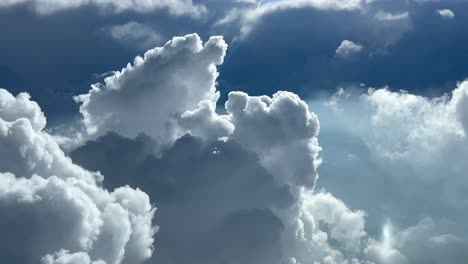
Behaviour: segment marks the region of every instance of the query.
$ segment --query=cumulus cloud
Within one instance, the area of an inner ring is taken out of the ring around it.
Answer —
[[[336,50],[335,52],[338,56],[343,57],[347,57],[361,52],[363,48],[363,46],[352,41],[347,40],[343,40]]]
[[[357,95],[342,89],[325,107],[319,102],[307,104],[293,92],[280,91],[270,96],[252,96],[240,91],[230,92],[223,109],[217,108],[220,93],[216,89],[217,67],[223,63],[227,46],[221,37],[212,37],[204,44],[196,34],[173,38],[162,47],[150,50],[123,69],[106,78],[103,84],[95,84],[89,92],[77,97],[89,141],[71,152],[72,162],[44,129],[46,121],[38,106],[25,93],[15,97],[0,89],[0,210],[11,213],[0,222],[0,230],[13,243],[5,244],[7,262],[33,263],[39,259],[44,263],[137,263],[150,258],[155,263],[233,263],[323,264],[445,263],[439,254],[452,262],[465,258],[467,228],[460,224],[466,217],[466,187],[464,158],[468,153],[466,141],[468,82],[461,83],[452,94],[433,99],[387,89],[371,89]],[[329,132],[339,133],[331,141],[332,159],[325,148],[325,182],[339,180],[342,192],[330,192],[336,188],[317,189],[318,168],[321,163],[319,137],[326,142]],[[19,254],[19,244],[31,249],[32,254]],[[317,109],[326,126],[319,125],[318,116],[310,109]],[[156,233],[151,222],[154,213],[155,223],[162,228]],[[159,208],[156,213],[149,200]],[[346,149],[349,140],[354,148]],[[334,171],[330,163],[340,167]]]
[[[281,237],[284,225],[273,211],[288,206],[294,201],[288,185],[275,183],[273,176],[262,167],[256,155],[233,141],[218,141],[210,142],[188,135],[177,140],[173,146],[156,156],[147,146],[151,145],[152,139],[142,135],[135,139],[128,139],[115,134],[109,134],[79,148],[72,153],[73,159],[84,166],[114,176],[104,181],[104,185],[110,188],[126,183],[140,188],[149,194],[158,207],[155,222],[162,227],[155,238],[156,251],[152,261],[156,263],[162,262],[181,263],[215,263],[232,261],[242,263],[269,263],[277,261],[282,258]]]
[[[216,263],[230,261],[245,263],[360,263],[366,233],[364,229],[364,212],[352,210],[330,193],[317,192],[313,190],[318,176],[317,169],[320,163],[318,155],[321,149],[317,140],[319,125],[317,117],[298,96],[289,92],[281,91],[271,96],[251,96],[242,92],[230,92],[222,115],[215,107],[219,96],[215,86],[217,74],[216,66],[222,62],[226,47],[220,38],[212,38],[203,46],[197,35],[175,38],[162,48],[157,48],[159,56],[146,55],[144,59],[137,59],[136,67],[145,75],[124,70],[106,81],[106,90],[97,86],[86,96],[81,109],[89,129],[89,102],[101,108],[91,114],[99,118],[115,112],[120,105],[144,105],[143,112],[133,107],[126,107],[125,118],[119,117],[119,126],[104,122],[97,126],[97,134],[114,131],[73,151],[72,158],[84,167],[111,175],[103,184],[109,188],[127,183],[148,193],[159,208],[155,221],[162,228],[155,237],[158,247],[153,257],[154,261],[178,263]],[[207,76],[206,80],[180,85],[180,76],[191,78],[187,71],[195,71]],[[174,101],[168,106],[158,98],[169,93],[174,95]],[[173,76],[164,83],[153,77],[159,75],[161,71],[167,76]],[[128,78],[136,78],[115,90],[112,86]],[[146,112],[154,113],[153,123],[148,124]],[[144,83],[144,88],[135,89],[135,84]],[[198,48],[175,48],[171,46],[193,47],[194,42]],[[151,126],[155,122],[161,122],[157,129]],[[178,101],[191,102],[179,107]],[[198,52],[208,58],[200,59]],[[95,91],[100,97],[92,98]],[[147,96],[157,92],[159,96]],[[187,91],[193,93],[188,98]],[[159,69],[153,65],[162,65]],[[180,137],[184,133],[192,134]]]
[[[437,10],[436,10],[439,15],[444,18],[451,19],[452,19],[456,16],[455,15],[450,9],[439,9]]]
[[[250,96],[241,92],[231,92],[225,105],[226,114],[217,114],[216,103],[219,97],[215,84],[217,75],[216,66],[222,62],[226,47],[221,38],[212,38],[203,46],[197,34],[188,36],[175,38],[162,48],[156,48],[160,55],[141,60],[149,63],[137,63],[138,71],[146,73],[135,75],[135,80],[114,90],[108,85],[132,78],[135,72],[125,70],[116,74],[117,82],[106,81],[109,91],[96,97],[101,102],[112,102],[114,96],[119,96],[119,104],[98,103],[91,91],[81,109],[87,123],[88,101],[101,108],[92,115],[99,117],[115,112],[122,105],[144,105],[143,112],[131,107],[126,108],[125,118],[120,118],[118,127],[109,122],[97,128],[97,134],[107,131],[114,131],[131,138],[143,131],[151,137],[140,135],[134,139],[124,138],[116,134],[109,134],[74,151],[72,155],[77,162],[91,169],[114,175],[103,185],[110,184],[109,188],[125,183],[141,188],[149,194],[159,208],[156,221],[162,228],[155,240],[160,249],[153,258],[159,261],[181,263],[189,261],[197,263],[216,263],[224,261],[238,261],[244,263],[279,263],[288,259],[297,253],[284,249],[286,242],[284,233],[293,238],[297,228],[295,219],[306,208],[290,207],[301,199],[300,188],[313,189],[317,176],[319,146],[317,140],[319,126],[317,118],[297,95],[287,92],[279,92],[272,96]],[[207,78],[201,80],[199,75],[193,77],[194,82],[184,81],[183,85],[179,84],[181,75],[189,79],[195,70]],[[163,105],[161,97],[174,94],[174,101]],[[149,123],[144,112],[154,113],[160,116]],[[181,212],[195,210],[193,218],[180,217]],[[264,230],[256,230],[252,223],[261,223],[266,226]],[[324,250],[332,250],[325,239],[320,242]],[[163,75],[172,77],[163,82],[153,76]],[[256,247],[245,247],[242,241],[253,241]],[[180,134],[187,132],[202,139],[187,135],[176,140]],[[184,237],[184,243],[180,242],[175,246],[176,237]],[[120,88],[130,89],[120,96]],[[228,242],[223,239],[233,236],[233,240]],[[144,83],[141,89],[134,83]],[[327,218],[331,225],[337,223]],[[306,229],[307,236],[314,236]],[[154,129],[155,122],[161,124]],[[310,232],[320,232],[318,228]],[[178,254],[182,249],[186,254]],[[160,96],[147,96],[156,93]],[[175,50],[174,45],[182,47]],[[333,229],[338,236],[338,229]],[[127,95],[131,90],[132,96]]]
[[[123,69],[106,78],[103,84],[95,84],[87,94],[80,95],[75,99],[81,104],[80,111],[84,117],[84,123],[89,134],[103,135],[108,131],[114,131],[126,136],[133,137],[139,133],[144,132],[162,142],[172,141],[180,135],[174,126],[174,118],[188,110],[194,110],[199,103],[204,100],[216,102],[218,95],[215,90],[215,81],[218,74],[215,67],[223,62],[227,46],[222,37],[211,37],[204,45],[198,35],[193,34],[182,37],[177,37],[168,42],[164,46],[147,51],[143,57],[136,57],[133,64],[129,64]]]
[[[0,222],[0,232],[2,236],[0,243],[1,252],[0,261],[7,263],[39,263],[41,259],[45,263],[122,263],[139,263],[151,256],[153,249],[153,236],[156,230],[152,225],[153,209],[146,194],[140,191],[123,186],[110,192],[99,186],[102,176],[88,171],[74,164],[63,152],[51,136],[44,131],[46,120],[37,103],[31,101],[28,94],[22,93],[15,97],[5,90],[0,89],[0,210],[3,216]]]
[[[90,5],[99,7],[103,11],[117,12],[118,13],[126,11],[133,11],[141,13],[145,13],[160,9],[167,9],[172,15],[191,15],[197,17],[206,12],[206,8],[204,6],[195,4],[190,0],[119,0],[79,0],[75,1],[61,0],[9,0],[0,2],[0,7],[9,7],[22,4],[27,4],[32,6],[35,11],[41,14],[49,14],[60,11],[77,8]]]
[[[251,97],[241,92],[231,92],[226,103],[226,115],[216,114],[216,103],[219,97],[215,85],[218,74],[216,66],[223,62],[227,46],[221,37],[212,37],[203,45],[198,35],[193,34],[182,37],[177,37],[167,43],[161,48],[156,48],[145,53],[144,57],[136,57],[135,63],[105,79],[105,84],[96,84],[89,93],[77,97],[88,133],[98,135],[102,135],[108,131],[113,131],[128,137],[133,137],[143,132],[153,137],[162,144],[171,143],[186,132],[208,139],[213,139],[230,136],[259,155],[264,166],[282,182],[285,178],[294,179],[298,185],[306,184],[312,187],[316,179],[318,162],[317,157],[320,149],[316,138],[319,128],[317,117],[309,111],[308,107],[297,95],[286,92],[279,92],[271,98],[266,96]],[[281,160],[282,166],[277,162]]]
[[[231,92],[225,105],[230,119],[235,127],[232,137],[248,148],[254,150],[259,156],[264,166],[281,181],[300,186],[304,185],[313,187],[317,178],[317,168],[320,162],[318,155],[320,148],[317,141],[317,137],[319,130],[319,123],[316,115],[309,111],[308,105],[296,95],[288,92],[277,92],[272,98],[265,96],[251,97],[241,92]]]
[[[30,96],[26,93],[21,93],[15,97],[4,89],[0,89],[0,154],[2,158],[0,162],[0,172],[10,172],[19,177],[30,177],[36,174],[46,177],[52,176],[65,177],[72,177],[84,180],[88,182],[92,182],[100,178],[99,174],[92,173],[72,163],[49,134],[43,131],[46,124],[46,119],[37,103],[30,100]]]
[[[318,115],[323,118],[321,143],[325,150],[322,167],[322,173],[336,175],[335,179],[325,176],[321,182],[327,189],[345,200],[350,206],[359,204],[366,212],[366,226],[371,238],[365,247],[364,252],[368,258],[376,263],[445,263],[449,257],[453,263],[462,263],[468,258],[462,249],[467,242],[466,237],[468,231],[465,226],[458,224],[465,217],[466,199],[467,182],[465,175],[467,168],[464,158],[468,153],[466,134],[466,115],[467,81],[461,83],[449,94],[436,98],[429,98],[402,91],[394,92],[388,88],[378,89],[371,89],[362,93],[356,89],[342,90],[336,94],[325,108],[331,110],[318,109]]]

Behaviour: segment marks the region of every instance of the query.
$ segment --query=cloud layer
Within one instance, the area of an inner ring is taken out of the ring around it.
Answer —
[[[30,101],[29,94],[23,93],[15,97],[5,90],[0,89],[0,183],[0,210],[3,216],[0,222],[0,232],[2,236],[0,247],[3,252],[0,257],[1,262],[30,263],[38,263],[41,259],[46,263],[94,263],[139,263],[151,256],[153,249],[153,236],[155,232],[152,222],[154,210],[149,201],[149,197],[144,192],[126,187],[117,188],[112,193],[101,187],[99,183],[103,178],[100,174],[90,172],[74,164],[63,152],[55,141],[44,129],[46,120],[37,103]]]
[[[102,264],[118,263],[240,263],[317,264],[456,263],[465,260],[468,231],[463,224],[466,208],[466,148],[468,82],[462,82],[451,94],[432,99],[402,91],[394,93],[388,89],[341,90],[329,99],[312,101],[308,104],[293,92],[281,91],[268,95],[253,96],[241,91],[229,92],[223,109],[220,103],[221,93],[217,89],[218,68],[225,60],[228,46],[222,36],[211,37],[204,43],[196,33],[174,38],[161,47],[151,49],[121,70],[110,72],[103,82],[94,84],[89,91],[76,97],[82,117],[77,126],[85,128],[66,140],[79,145],[66,156],[56,137],[46,131],[46,118],[39,106],[25,92],[14,96],[5,90],[0,90],[0,209],[5,216],[0,222],[2,262]],[[343,54],[360,56],[361,45],[340,39],[331,51]],[[381,13],[376,20],[399,24],[409,16],[398,13]],[[322,177],[318,177],[319,165],[323,168]],[[358,5],[362,2],[345,2]]]
[[[463,249],[467,243],[467,230],[461,223],[465,215],[467,183],[465,175],[466,167],[464,158],[467,154],[466,124],[467,120],[465,113],[468,82],[464,81],[452,93],[436,98],[429,98],[403,92],[392,92],[387,89],[371,89],[362,93],[357,89],[342,90],[330,100],[325,108],[318,111],[323,120],[333,120],[333,122],[324,121],[321,141],[325,150],[322,173],[335,176],[323,179],[320,185],[347,201],[351,205],[360,205],[367,213],[368,232],[381,241],[371,242],[366,252],[382,263],[400,263],[404,260],[408,263],[444,263],[448,261],[461,264],[468,258]],[[391,255],[386,262],[384,256]]]
[[[28,4],[32,6],[34,10],[41,14],[48,14],[63,10],[78,8],[91,5],[99,7],[102,11],[119,12],[127,11],[129,10],[144,13],[153,11],[157,9],[167,9],[171,14],[178,15],[183,15],[188,14],[194,16],[198,16],[206,11],[205,6],[193,4],[191,0],[121,0],[79,0],[75,1],[59,0],[8,0],[0,2],[0,7],[8,7],[23,4]]]

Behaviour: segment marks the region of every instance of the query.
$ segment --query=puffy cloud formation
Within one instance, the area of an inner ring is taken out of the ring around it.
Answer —
[[[453,19],[455,16],[454,12],[449,9],[438,9],[437,12],[440,16],[444,18]]]
[[[221,94],[216,90],[217,67],[223,62],[227,46],[221,37],[212,37],[204,44],[196,34],[173,38],[162,47],[150,50],[123,69],[106,78],[103,84],[95,84],[88,93],[77,97],[89,141],[71,152],[74,164],[44,129],[46,121],[38,106],[25,93],[15,97],[1,89],[0,105],[1,157],[0,209],[13,213],[0,222],[1,231],[14,243],[2,245],[8,253],[5,261],[27,263],[40,260],[44,263],[137,263],[149,258],[151,263],[211,263],[326,264],[335,263],[360,264],[465,262],[468,230],[462,225],[466,210],[466,146],[468,82],[463,82],[449,95],[434,99],[386,89],[372,89],[357,96],[343,89],[324,106],[318,101],[309,106],[294,93],[281,91],[269,96],[251,96],[243,92],[230,92],[223,109],[216,108]],[[320,163],[319,129],[325,146],[324,157],[325,177],[319,182],[317,169]],[[30,254],[18,254],[19,244],[31,250]],[[316,109],[325,126],[319,126],[318,116],[309,109]],[[154,213],[154,223],[161,227],[157,234],[151,222]],[[156,213],[148,200],[159,208]]]
[[[336,50],[336,54],[341,57],[347,57],[360,52],[363,48],[363,46],[354,42],[347,40],[343,40]]]
[[[84,117],[84,123],[89,134],[103,135],[108,131],[114,131],[124,136],[135,137],[139,132],[144,132],[162,142],[172,141],[181,134],[174,125],[174,118],[188,110],[196,108],[199,102],[204,100],[216,102],[219,95],[215,92],[215,81],[217,77],[216,65],[222,64],[227,45],[221,37],[212,37],[203,45],[199,35],[194,34],[181,37],[177,37],[168,42],[164,46],[147,51],[143,57],[136,57],[133,65],[129,64],[123,69],[106,78],[103,84],[97,84],[93,86],[89,93],[78,96],[76,100],[81,103],[80,110]]]
[[[465,175],[468,168],[464,159],[468,155],[466,101],[468,94],[468,82],[464,81],[451,93],[437,98],[429,98],[408,93],[403,91],[393,92],[388,89],[371,89],[361,94],[355,90],[342,90],[333,97],[325,108],[330,110],[319,109],[318,113],[322,118],[323,137],[320,139],[324,148],[322,173],[336,175],[334,179],[330,177],[324,178],[321,182],[328,190],[341,197],[351,205],[358,205],[367,212],[366,222],[367,228],[373,237],[369,242],[364,252],[374,263],[444,263],[448,262],[463,263],[468,259],[466,252],[468,229],[461,224],[466,216],[466,192],[468,187]],[[363,188],[369,191],[362,192]]]
[[[156,225],[162,227],[155,238],[156,250],[153,259],[154,263],[220,263],[228,262],[251,263],[275,263],[282,257],[281,240],[284,224],[273,211],[288,206],[294,201],[288,185],[276,183],[273,177],[261,165],[256,155],[233,141],[221,141],[207,142],[189,135],[184,136],[176,141],[172,147],[155,156],[154,151],[155,142],[149,137],[141,135],[135,139],[130,139],[111,133],[95,141],[92,141],[74,151],[71,157],[82,166],[114,176],[105,178],[104,185],[111,189],[125,182],[148,193],[158,208],[155,218]]]
[[[35,174],[45,177],[55,176],[63,178],[73,177],[88,182],[94,182],[96,178],[100,178],[99,174],[94,174],[74,164],[63,152],[58,145],[49,134],[43,131],[46,124],[46,119],[40,108],[36,102],[30,101],[30,96],[26,93],[22,93],[15,97],[5,90],[0,88],[0,154],[2,158],[0,160],[0,172],[12,172],[18,177],[25,177],[29,178]]]
[[[215,66],[222,63],[227,49],[226,43],[219,37],[212,37],[203,45],[198,35],[193,34],[175,38],[167,43],[161,48],[156,48],[145,53],[144,58],[136,57],[135,63],[105,79],[105,84],[96,84],[89,93],[77,97],[78,102],[82,103],[80,110],[84,117],[85,126],[90,134],[102,135],[107,131],[113,131],[128,137],[134,137],[141,132],[148,134],[161,143],[170,143],[186,132],[208,139],[230,136],[259,155],[264,166],[281,181],[284,177],[292,178],[300,185],[313,186],[316,179],[317,159],[319,148],[316,138],[319,128],[318,121],[315,115],[309,111],[308,106],[296,95],[286,92],[279,92],[271,98],[266,96],[251,97],[241,92],[231,92],[226,103],[226,115],[216,114],[216,103],[219,97],[215,84],[218,74]],[[284,161],[280,166],[279,160]]]
[[[317,116],[309,110],[308,105],[293,93],[281,91],[271,96],[251,96],[242,92],[229,92],[224,114],[218,114],[216,107],[218,96],[215,85],[217,75],[216,66],[222,62],[226,47],[221,38],[211,38],[204,46],[196,35],[175,38],[162,48],[156,48],[158,56],[145,55],[145,59],[136,59],[137,74],[131,70],[124,70],[106,79],[106,89],[100,89],[98,84],[88,95],[82,96],[84,103],[81,109],[88,128],[90,116],[101,118],[119,111],[118,106],[129,106],[116,123],[102,123],[96,127],[96,134],[113,131],[72,151],[74,161],[91,170],[98,170],[108,176],[103,185],[111,188],[127,183],[148,193],[159,209],[154,220],[161,228],[155,238],[157,248],[152,260],[156,262],[187,263],[219,263],[227,262],[250,263],[359,263],[365,243],[364,212],[351,210],[341,201],[329,193],[314,191],[320,150],[317,139],[319,128]],[[206,80],[181,84],[180,75],[192,79],[190,72],[197,72],[199,76],[207,76]],[[172,77],[162,82],[156,77],[163,74]],[[175,99],[169,103],[161,101],[166,96]],[[194,42],[198,48],[174,48],[174,44],[178,47],[193,47]],[[90,111],[90,104],[95,104],[96,110]],[[179,137],[183,132],[192,134]],[[190,102],[183,105],[178,102]],[[149,116],[143,113],[155,113]]]
[[[75,161],[87,168],[100,171],[113,177],[107,177],[103,184],[110,188],[126,183],[134,187],[139,187],[149,194],[158,207],[155,220],[161,228],[155,237],[156,250],[152,261],[157,262],[186,263],[189,259],[193,263],[215,263],[232,261],[242,263],[291,263],[292,259],[306,264],[354,261],[349,263],[359,263],[357,258],[365,243],[364,212],[350,210],[345,204],[328,193],[316,193],[307,189],[295,190],[292,184],[278,184],[273,176],[262,165],[256,154],[247,150],[233,140],[210,142],[188,135],[178,139],[172,147],[155,156],[154,151],[158,144],[148,136],[141,135],[133,140],[111,133],[74,150],[71,155]],[[192,217],[184,217],[188,212]]]
[[[76,0],[72,1],[66,0],[7,0],[0,3],[0,7],[9,7],[21,4],[28,4],[32,6],[34,10],[41,14],[48,14],[63,10],[78,8],[84,6],[93,5],[98,7],[104,11],[118,12],[129,11],[127,10],[143,13],[150,12],[159,9],[167,9],[172,15],[183,15],[188,14],[194,16],[198,16],[207,11],[204,6],[195,4],[190,0]]]
[[[3,217],[0,221],[0,232],[2,236],[0,243],[1,254],[0,263],[39,263],[41,259],[45,263],[116,263],[140,263],[151,256],[153,249],[153,236],[156,229],[152,226],[153,208],[146,193],[127,187],[116,188],[112,193],[102,188],[99,183],[102,179],[101,174],[92,173],[74,164],[63,152],[51,136],[44,131],[46,120],[37,103],[31,101],[28,94],[22,93],[15,97],[5,90],[0,90],[0,210]]]
[[[320,149],[316,137],[319,131],[319,123],[315,114],[309,111],[308,105],[293,93],[281,91],[274,94],[271,98],[267,96],[251,96],[242,92],[230,92],[225,105],[226,115],[218,115],[215,111],[214,102],[210,108],[203,101],[198,109],[184,113],[180,119],[180,124],[192,134],[208,139],[213,138],[213,132],[218,138],[228,136],[254,152],[260,157],[262,163],[278,181],[299,186],[305,185],[309,187],[313,187],[317,178],[317,168],[320,162],[318,155]],[[225,133],[214,133],[220,131]]]
[[[313,187],[317,176],[317,167],[320,162],[318,155],[320,148],[317,141],[319,126],[318,120],[315,114],[309,111],[308,105],[296,95],[288,92],[278,92],[271,98],[266,96],[250,97],[246,94],[241,92],[231,92],[226,103],[226,110],[235,128],[232,138],[238,141],[246,147],[256,152],[259,156],[264,166],[282,182],[286,182],[293,185]]]

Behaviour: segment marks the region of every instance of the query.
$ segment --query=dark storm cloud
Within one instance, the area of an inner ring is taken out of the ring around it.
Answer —
[[[160,229],[156,237],[157,252],[153,258],[155,262],[180,263],[276,263],[282,256],[280,239],[284,228],[283,223],[273,212],[274,209],[290,206],[293,201],[288,185],[280,186],[275,183],[274,179],[260,164],[258,157],[233,141],[223,142],[207,142],[187,134],[176,141],[174,145],[161,153],[159,158],[153,155],[157,143],[148,136],[140,135],[134,140],[122,137],[114,133],[110,133],[105,136],[90,142],[72,152],[71,156],[74,161],[86,168],[110,175],[103,182],[104,186],[110,189],[126,184],[145,191],[158,208],[155,219],[156,224],[164,227]]]

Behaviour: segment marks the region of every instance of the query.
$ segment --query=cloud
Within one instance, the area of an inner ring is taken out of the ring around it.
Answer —
[[[238,22],[241,24],[241,38],[245,37],[250,32],[257,22],[261,20],[264,17],[279,12],[290,10],[297,10],[311,8],[319,10],[328,10],[337,11],[344,10],[349,11],[362,9],[369,2],[365,0],[286,0],[280,0],[278,1],[270,1],[255,3],[257,2],[247,2],[242,6],[233,8],[222,18],[215,23],[216,27]]]
[[[23,93],[16,97],[0,89],[0,147],[1,167],[0,209],[14,213],[0,226],[16,245],[27,245],[37,251],[25,256],[12,249],[7,257],[21,263],[42,259],[42,263],[134,263],[150,258],[154,244],[155,252],[149,261],[169,263],[256,263],[301,264],[332,263],[365,264],[443,262],[439,255],[451,260],[465,259],[467,228],[460,224],[466,217],[466,190],[465,171],[468,83],[462,82],[451,94],[432,99],[402,91],[394,93],[388,89],[373,89],[355,94],[343,88],[326,106],[323,101],[307,104],[295,93],[280,91],[270,96],[254,96],[238,91],[229,92],[223,109],[217,108],[221,95],[217,88],[218,67],[223,63],[227,45],[221,37],[212,37],[204,44],[197,34],[174,38],[162,47],[150,50],[123,69],[106,78],[103,84],[95,84],[89,92],[77,98],[89,141],[71,152],[73,162],[62,151],[53,137],[43,130],[47,122],[38,105]],[[322,176],[318,181],[318,168],[322,161],[319,139],[325,143]],[[8,229],[25,212],[32,215],[15,224],[20,230]],[[156,235],[151,222],[153,214],[160,229]],[[38,240],[25,240],[26,234],[34,233]],[[54,221],[43,221],[52,213]],[[67,231],[54,233],[52,227]],[[159,208],[156,213],[149,200]],[[319,125],[319,116],[326,125]]]
[[[177,37],[167,43],[162,47],[148,50],[143,57],[136,57],[133,64],[128,64],[125,68],[104,79],[104,84],[94,84],[88,94],[78,95],[76,99],[80,104],[80,110],[84,118],[84,123],[88,133],[98,135],[102,135],[109,131],[114,131],[126,136],[133,137],[139,133],[144,132],[160,141],[170,142],[182,134],[174,128],[174,117],[181,113],[196,108],[200,100],[217,101],[218,95],[215,91],[215,81],[217,77],[216,66],[223,62],[227,46],[222,37],[211,37],[204,45],[198,35],[194,34],[181,37]]]
[[[43,258],[44,263],[92,263],[132,263],[140,263],[151,256],[153,249],[153,236],[155,232],[152,222],[154,210],[147,195],[139,190],[132,189],[128,187],[118,187],[112,193],[100,187],[102,176],[98,173],[92,173],[76,165],[67,157],[49,134],[43,130],[47,122],[38,104],[30,100],[29,94],[23,93],[15,96],[0,88],[0,210],[3,216],[0,222],[0,232],[2,236],[0,247],[3,253],[0,257],[0,262],[11,263],[37,263]]]
[[[319,123],[315,114],[309,111],[308,105],[296,95],[288,92],[278,92],[271,98],[265,96],[251,97],[241,92],[230,92],[225,106],[230,118],[235,127],[232,137],[248,148],[254,150],[259,156],[264,166],[281,181],[285,181],[293,185],[313,187],[317,178],[317,168],[320,163],[318,156],[320,149],[317,140],[319,129]]]
[[[317,168],[320,163],[318,156],[320,149],[316,138],[319,131],[319,123],[315,114],[309,111],[308,105],[296,95],[289,92],[281,91],[276,93],[272,97],[264,96],[251,96],[242,92],[230,92],[225,105],[226,115],[218,115],[213,107],[207,109],[203,103],[197,110],[184,113],[181,117],[179,122],[186,131],[198,136],[209,139],[214,131],[219,131],[219,127],[223,127],[224,134],[217,133],[218,138],[223,137],[231,137],[248,149],[255,151],[260,158],[263,165],[281,182],[285,182],[296,185],[305,185],[313,187],[317,178]],[[197,120],[202,125],[209,126],[202,129],[198,126],[190,127],[192,120]],[[208,120],[216,120],[216,123]]]
[[[408,12],[392,13],[381,11],[380,11],[376,13],[375,16],[378,20],[385,21],[393,21],[402,20],[406,20],[409,18],[409,14]]]
[[[318,188],[323,187],[345,201],[349,207],[358,206],[366,212],[366,229],[370,237],[364,251],[368,258],[376,263],[425,263],[429,261],[436,263],[445,263],[449,257],[456,263],[468,258],[462,249],[467,242],[466,235],[468,231],[465,226],[458,224],[465,217],[466,199],[467,182],[464,175],[467,168],[463,159],[468,153],[466,134],[466,102],[468,85],[466,81],[461,83],[452,92],[441,97],[430,98],[401,91],[390,91],[389,88],[362,90],[356,88],[339,91],[325,108],[320,108],[318,102],[313,103],[322,124],[320,141],[324,150],[321,175],[336,175],[332,177],[322,177],[318,183]]]
[[[455,14],[449,9],[438,9],[437,12],[441,17],[449,19],[453,19],[455,16]]]
[[[282,263],[294,259],[306,264],[316,261],[334,261],[357,260],[353,255],[361,250],[361,240],[365,236],[363,212],[350,210],[345,204],[329,194],[320,194],[313,191],[320,162],[318,155],[320,148],[317,141],[319,126],[317,117],[297,95],[289,92],[279,92],[271,96],[251,96],[242,92],[231,92],[225,105],[225,114],[218,114],[215,106],[219,96],[215,86],[217,74],[216,65],[222,62],[226,47],[220,38],[212,38],[203,46],[197,35],[174,38],[164,46],[147,53],[144,59],[137,59],[135,64],[107,79],[105,89],[99,89],[99,84],[88,94],[82,107],[86,124],[91,103],[101,107],[91,115],[99,117],[119,111],[117,107],[143,105],[142,111],[131,107],[120,108],[126,110],[116,126],[112,123],[98,123],[96,134],[115,131],[72,151],[74,161],[91,170],[98,170],[107,175],[113,175],[104,179],[103,185],[110,189],[126,183],[145,191],[159,208],[154,221],[162,228],[155,237],[156,251],[153,261],[180,263],[217,263],[227,261],[236,261],[244,263]],[[198,71],[207,79],[180,85],[180,75],[190,79],[189,72]],[[149,126],[146,118],[149,111],[161,117],[152,119],[161,124],[157,129]],[[171,105],[157,103],[158,98],[165,97],[169,93],[175,95]],[[155,77],[159,74],[172,77],[162,83]],[[178,103],[185,100],[191,103],[178,107]],[[191,89],[192,96],[187,96],[187,89]],[[178,136],[188,132],[194,135]],[[245,241],[251,241],[251,246],[245,245]],[[261,222],[263,227],[259,229],[257,223]],[[139,88],[135,84],[145,84]],[[93,98],[95,92],[100,96]]]
[[[110,26],[103,28],[112,38],[126,46],[132,47],[136,47],[139,49],[145,49],[152,48],[161,43],[163,38],[160,34],[147,25],[139,23],[134,21],[131,21],[124,24]]]
[[[99,7],[102,11],[118,13],[126,11],[133,11],[141,13],[147,13],[159,9],[166,9],[173,15],[189,15],[197,17],[206,12],[206,8],[202,5],[196,5],[190,0],[132,0],[119,0],[115,1],[111,0],[80,0],[76,1],[60,0],[9,0],[0,2],[0,7],[4,8],[23,4],[27,4],[32,6],[34,10],[40,14],[46,15],[60,11],[78,8],[91,5]]]
[[[256,155],[233,141],[207,141],[188,135],[178,139],[172,147],[155,156],[154,151],[150,148],[152,139],[146,136],[141,136],[135,139],[128,139],[115,134],[108,134],[96,141],[89,142],[72,153],[73,159],[83,166],[114,176],[106,178],[104,185],[110,188],[126,183],[140,188],[150,195],[158,208],[155,221],[161,228],[155,239],[156,249],[153,262],[190,263],[215,263],[233,261],[244,263],[268,263],[277,261],[283,256],[280,245],[284,224],[273,211],[289,206],[294,200],[287,185],[276,183],[273,177],[261,165]]]
[[[277,1],[267,2],[263,4],[259,4],[262,9],[263,7],[266,12],[269,12],[276,9],[295,8],[313,7],[314,8],[328,10],[326,9],[339,10],[348,10],[359,9],[363,7],[368,1],[362,0],[333,0],[329,1],[323,0],[293,0],[291,1],[281,0]]]
[[[336,50],[336,54],[341,57],[347,57],[361,52],[363,48],[363,46],[354,42],[347,40],[343,40]]]
[[[114,75],[117,81],[135,77],[131,83],[144,83],[146,89],[137,89],[132,85],[131,96],[120,95],[123,86],[112,87],[110,79],[105,82],[110,92],[100,94],[99,102],[107,102],[117,96],[120,104],[98,104],[102,107],[92,115],[99,117],[115,112],[118,105],[149,105],[143,113],[133,107],[126,107],[125,118],[120,118],[119,126],[101,126],[96,131],[115,131],[88,143],[72,152],[73,159],[84,167],[113,176],[102,183],[109,188],[126,183],[144,190],[159,208],[155,220],[161,228],[155,237],[156,251],[153,257],[154,262],[190,263],[215,263],[231,261],[242,263],[339,263],[359,263],[366,238],[364,212],[352,210],[331,194],[313,191],[318,175],[317,170],[320,163],[318,141],[319,123],[316,115],[310,111],[308,105],[293,93],[281,91],[271,96],[251,96],[242,92],[230,92],[221,115],[215,106],[219,96],[214,85],[217,77],[216,65],[221,63],[225,50],[205,43],[204,49],[197,35],[176,38],[161,48],[155,49],[162,55],[140,60],[136,64],[144,74],[134,75],[133,71],[123,71]],[[158,97],[146,96],[157,91],[160,98],[169,92],[174,95],[173,104],[186,100],[186,88],[191,87],[193,105],[180,108],[171,106],[169,115],[164,103],[155,103]],[[193,82],[194,86],[179,86],[180,76],[188,77],[184,67],[192,71],[199,70],[209,78],[203,82]],[[153,129],[138,119],[145,117],[147,112],[160,114],[160,124],[171,122],[171,129],[161,125],[159,129]],[[172,77],[163,84],[153,76],[161,71]],[[192,47],[191,42],[199,43],[195,53],[189,48],[169,49],[176,43],[182,47]],[[199,53],[208,58],[200,59],[186,60]],[[88,108],[85,104],[83,113],[86,121]],[[171,65],[185,65],[182,70]],[[180,137],[181,132],[192,134]],[[157,69],[150,65],[164,65]],[[125,129],[130,127],[133,131],[129,133]],[[212,37],[208,43],[215,43]]]
[[[30,101],[30,96],[26,93],[21,93],[15,97],[5,90],[0,88],[0,156],[2,157],[0,164],[0,172],[10,172],[19,177],[30,177],[36,173],[44,177],[49,177],[55,175],[61,177],[72,177],[90,182],[100,178],[100,176],[83,169],[72,162],[63,152],[58,145],[49,134],[43,131],[46,125],[46,119],[40,108],[36,102]]]
[[[365,240],[364,221],[364,213],[360,211],[352,211],[342,202],[329,193],[315,192],[308,190],[296,190],[293,184],[280,183],[262,165],[256,154],[231,139],[226,141],[208,141],[188,135],[178,139],[172,147],[155,156],[154,151],[157,146],[156,142],[147,136],[141,135],[134,139],[125,138],[114,133],[110,133],[75,150],[71,155],[76,162],[92,170],[99,170],[105,174],[115,176],[106,178],[104,185],[111,188],[125,182],[134,187],[141,187],[159,207],[154,220],[161,228],[155,237],[156,250],[152,260],[158,262],[186,263],[189,259],[194,263],[217,263],[227,261],[234,261],[244,263],[287,263],[292,259],[308,264],[326,260],[341,263],[347,259],[358,261],[353,255],[358,255],[362,249],[361,240]]]

